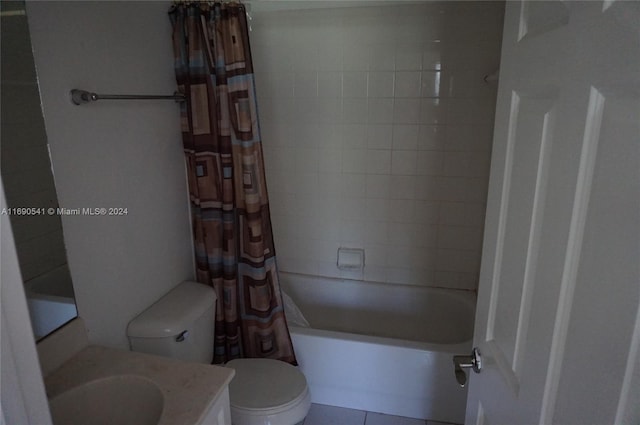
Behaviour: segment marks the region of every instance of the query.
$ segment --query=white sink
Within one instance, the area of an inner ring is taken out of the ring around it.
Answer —
[[[157,425],[162,413],[164,404],[164,397],[157,385],[145,377],[133,375],[115,375],[88,382],[59,394],[49,400],[50,408],[54,425]]]

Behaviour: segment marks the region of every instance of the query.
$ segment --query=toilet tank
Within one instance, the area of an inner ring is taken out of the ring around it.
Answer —
[[[131,350],[141,352],[174,358],[186,361],[211,364],[213,357],[216,294],[213,288],[199,283],[186,281],[178,285],[130,322],[127,329]]]

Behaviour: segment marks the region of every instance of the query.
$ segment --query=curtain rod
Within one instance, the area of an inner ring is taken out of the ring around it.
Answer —
[[[75,105],[79,105],[100,100],[174,100],[177,102],[186,101],[185,95],[175,91],[173,95],[116,95],[98,94],[78,89],[72,89],[70,92],[71,100]]]

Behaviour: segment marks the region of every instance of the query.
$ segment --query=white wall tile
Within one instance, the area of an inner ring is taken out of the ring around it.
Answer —
[[[382,267],[386,266],[387,262],[387,255],[388,245],[366,244],[364,245],[365,253],[365,262],[366,268],[370,266],[373,267]]]
[[[342,105],[343,110],[342,114],[343,114],[342,120],[345,124],[366,123],[368,116],[368,103],[366,98],[360,98],[356,99],[348,98],[344,98]]]
[[[424,98],[421,100],[420,111],[420,118],[419,122],[422,124],[442,124],[446,122],[447,114],[446,104],[447,104],[446,100],[441,98]]]
[[[365,243],[369,244],[386,245],[388,244],[388,233],[389,223],[386,221],[377,221],[368,219],[366,222],[366,228]]]
[[[393,113],[393,123],[400,124],[417,124],[420,122],[421,110],[421,104],[420,99],[397,98],[395,101]]]
[[[369,68],[372,71],[395,71],[395,56],[394,52],[395,46],[392,44],[373,44],[370,51]]]
[[[340,274],[341,270],[337,268],[336,261],[317,261],[317,265],[318,275],[333,278],[340,278]]]
[[[451,225],[474,226],[482,227],[484,223],[486,205],[482,203],[453,203],[443,202],[441,204],[438,221],[440,224]]]
[[[335,175],[340,173],[342,168],[342,151],[339,149],[334,149],[331,148],[327,149],[318,149],[318,168],[320,173],[325,173],[331,175]]]
[[[338,277],[344,274],[335,267],[335,250],[342,242],[365,247],[366,270],[351,277],[390,282],[446,286],[457,288],[474,288],[477,280],[491,146],[495,90],[478,83],[486,69],[497,69],[501,47],[494,16],[501,16],[498,7],[475,19],[478,9],[471,3],[404,5],[391,8],[373,6],[331,10],[290,11],[284,16],[269,15],[269,24],[255,27],[252,36],[255,51],[257,73],[259,100],[264,137],[272,210],[277,217],[277,237],[300,239],[300,234],[310,236],[310,245],[287,256],[282,270],[314,270],[321,275]],[[303,263],[294,256],[318,257]],[[313,197],[307,192],[315,186],[317,193]],[[466,28],[452,28],[451,21]]]
[[[293,122],[302,123],[316,123],[318,118],[318,99],[311,97],[305,98],[295,98],[294,103],[295,111],[290,115],[290,119],[293,118]]]
[[[317,102],[317,120],[319,124],[334,124],[342,122],[342,99],[326,98],[319,98]]]
[[[341,181],[342,181],[342,196],[345,198],[364,198],[366,195],[366,174],[351,174],[343,173]]]
[[[436,225],[424,224],[416,224],[415,227],[416,230],[413,236],[414,246],[425,248],[437,248],[437,244],[438,228]]]
[[[426,201],[440,201],[440,187],[439,182],[435,179],[429,179],[426,178],[422,179],[418,179],[416,182],[416,199]]]
[[[359,220],[344,220],[341,224],[341,234],[340,238],[342,242],[347,243],[355,244],[359,244],[365,239],[366,231],[366,222]]]
[[[437,256],[437,271],[449,271],[458,272],[473,273],[477,271],[479,266],[480,257],[478,252],[474,251],[447,249],[438,249]]]
[[[435,202],[431,201],[426,201],[416,200],[415,203],[415,214],[414,214],[416,222],[420,223],[429,224],[436,224],[440,222],[440,203]]]
[[[331,123],[320,123],[315,129],[315,134],[313,135],[317,140],[316,146],[320,148],[327,148],[342,149],[342,137],[343,127],[341,124]],[[297,139],[303,139],[308,136],[303,130],[295,134]]]
[[[318,150],[315,148],[296,148],[295,151],[295,171],[298,173],[318,173]]]
[[[411,266],[424,272],[429,271],[435,271],[436,265],[436,248],[427,248],[419,247],[417,248],[413,248],[411,253],[410,262]],[[428,277],[432,280],[436,275]]]
[[[367,198],[365,206],[366,210],[366,219],[370,220],[385,221],[389,219],[391,210],[391,206],[389,202],[385,199]]]
[[[421,77],[420,93],[422,97],[439,97],[445,94],[443,81],[441,77],[441,71],[427,70],[422,72]]]
[[[443,168],[445,153],[440,151],[417,151],[417,159],[416,174],[424,176],[437,176],[443,174]]]
[[[446,149],[456,151],[490,151],[492,146],[493,128],[491,123],[486,123],[482,125],[452,125],[447,127]]]
[[[422,51],[423,47],[421,44],[413,43],[409,43],[407,44],[402,44],[397,46],[395,51],[396,57],[396,70],[401,71],[419,71],[422,67]]]
[[[479,251],[481,247],[482,229],[478,227],[460,226],[439,226],[438,231],[438,245],[440,248],[447,249],[474,250]]]
[[[394,98],[368,98],[368,122],[377,124],[394,123]]]
[[[353,44],[343,46],[343,67],[344,71],[367,71],[369,67],[370,51],[370,47],[365,44]]]
[[[375,72],[373,71],[368,73],[368,96],[376,98],[377,97],[394,97],[394,72]]]
[[[343,139],[343,147],[347,149],[365,149],[367,146],[367,141],[366,137],[367,127],[365,124],[344,124],[342,133]]]
[[[376,198],[389,199],[390,193],[391,176],[387,175],[379,174],[366,174],[366,198]]]
[[[318,45],[318,71],[338,71],[342,70],[342,50],[340,46],[330,43]],[[325,36],[323,39],[327,41]]]
[[[342,94],[342,72],[334,72],[328,71],[318,73],[318,96],[322,98],[341,98]],[[256,83],[257,87],[259,84],[257,81]]]
[[[411,269],[407,267],[387,267],[387,277],[386,281],[390,283],[407,284],[416,284],[413,280],[413,274]]]
[[[392,149],[393,127],[391,124],[372,124],[374,123],[368,125],[367,129],[367,147],[370,149]]]
[[[343,200],[341,205],[342,211],[342,217],[346,220],[360,220],[363,216],[367,215],[367,209],[366,200],[363,198],[347,198]]]
[[[442,61],[440,47],[440,43],[425,43],[423,48],[422,55],[422,70],[442,70]]]
[[[419,128],[418,145],[418,149],[423,150],[441,150],[445,147],[446,131],[446,126],[430,125],[420,125]]]
[[[454,176],[477,177],[488,176],[490,159],[488,152],[446,152],[444,155],[444,161],[443,174],[447,176]]]
[[[411,150],[416,151],[418,148],[419,125],[413,125],[397,124],[393,126],[393,150]]]
[[[384,266],[379,266],[371,265],[365,262],[364,275],[364,280],[368,281],[379,282],[387,282],[387,272],[388,268]]]
[[[449,124],[480,124],[492,122],[495,113],[495,109],[491,107],[493,103],[493,99],[477,98],[452,98],[448,100],[446,120]]]
[[[408,259],[411,258],[412,248],[408,246],[393,246],[387,253],[387,266],[394,268],[407,268]]]
[[[374,150],[370,149],[366,151],[366,172],[369,174],[388,174],[392,169],[392,160],[391,151],[387,150]]]
[[[391,191],[389,194],[389,199],[402,199],[413,200],[415,196],[416,184],[417,180],[415,176],[407,175],[390,175]]]
[[[417,157],[415,151],[398,151],[394,150],[392,153],[391,164],[391,173],[395,175],[415,175],[417,168]]]
[[[412,223],[416,222],[415,209],[414,204],[415,206],[416,201],[412,199],[401,199],[393,199],[389,201],[390,207],[390,211],[389,216],[391,220],[395,222],[406,223]]]
[[[403,71],[395,73],[395,88],[394,93],[395,97],[406,98],[417,98],[421,96],[421,73],[417,71]]]
[[[342,79],[342,93],[345,98],[362,98],[367,97],[368,81],[368,76],[366,72],[362,71],[354,72],[344,72]]]
[[[309,71],[305,72],[295,72],[294,91],[294,97],[304,98],[315,97],[318,95],[318,73],[314,71]]]
[[[345,149],[343,152],[342,165],[342,173],[365,173],[367,169],[367,165],[366,150]]]
[[[318,176],[318,191],[319,195],[325,198],[335,196],[340,196],[342,189],[341,177],[342,175],[340,170],[336,171],[331,171],[325,172],[321,166],[320,168],[320,172]],[[270,194],[272,193],[272,189],[271,181],[268,181],[269,186]]]

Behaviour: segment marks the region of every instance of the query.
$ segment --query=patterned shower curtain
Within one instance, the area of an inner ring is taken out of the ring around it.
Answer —
[[[174,4],[169,13],[173,27],[173,40],[176,78],[180,91],[188,96],[181,109],[182,134],[187,166],[198,281],[214,286],[217,296],[214,351],[213,363],[222,363],[238,357],[258,357],[278,359],[295,364],[295,357],[285,317],[276,264],[269,210],[245,9],[243,5],[234,3],[206,3],[195,2]]]

